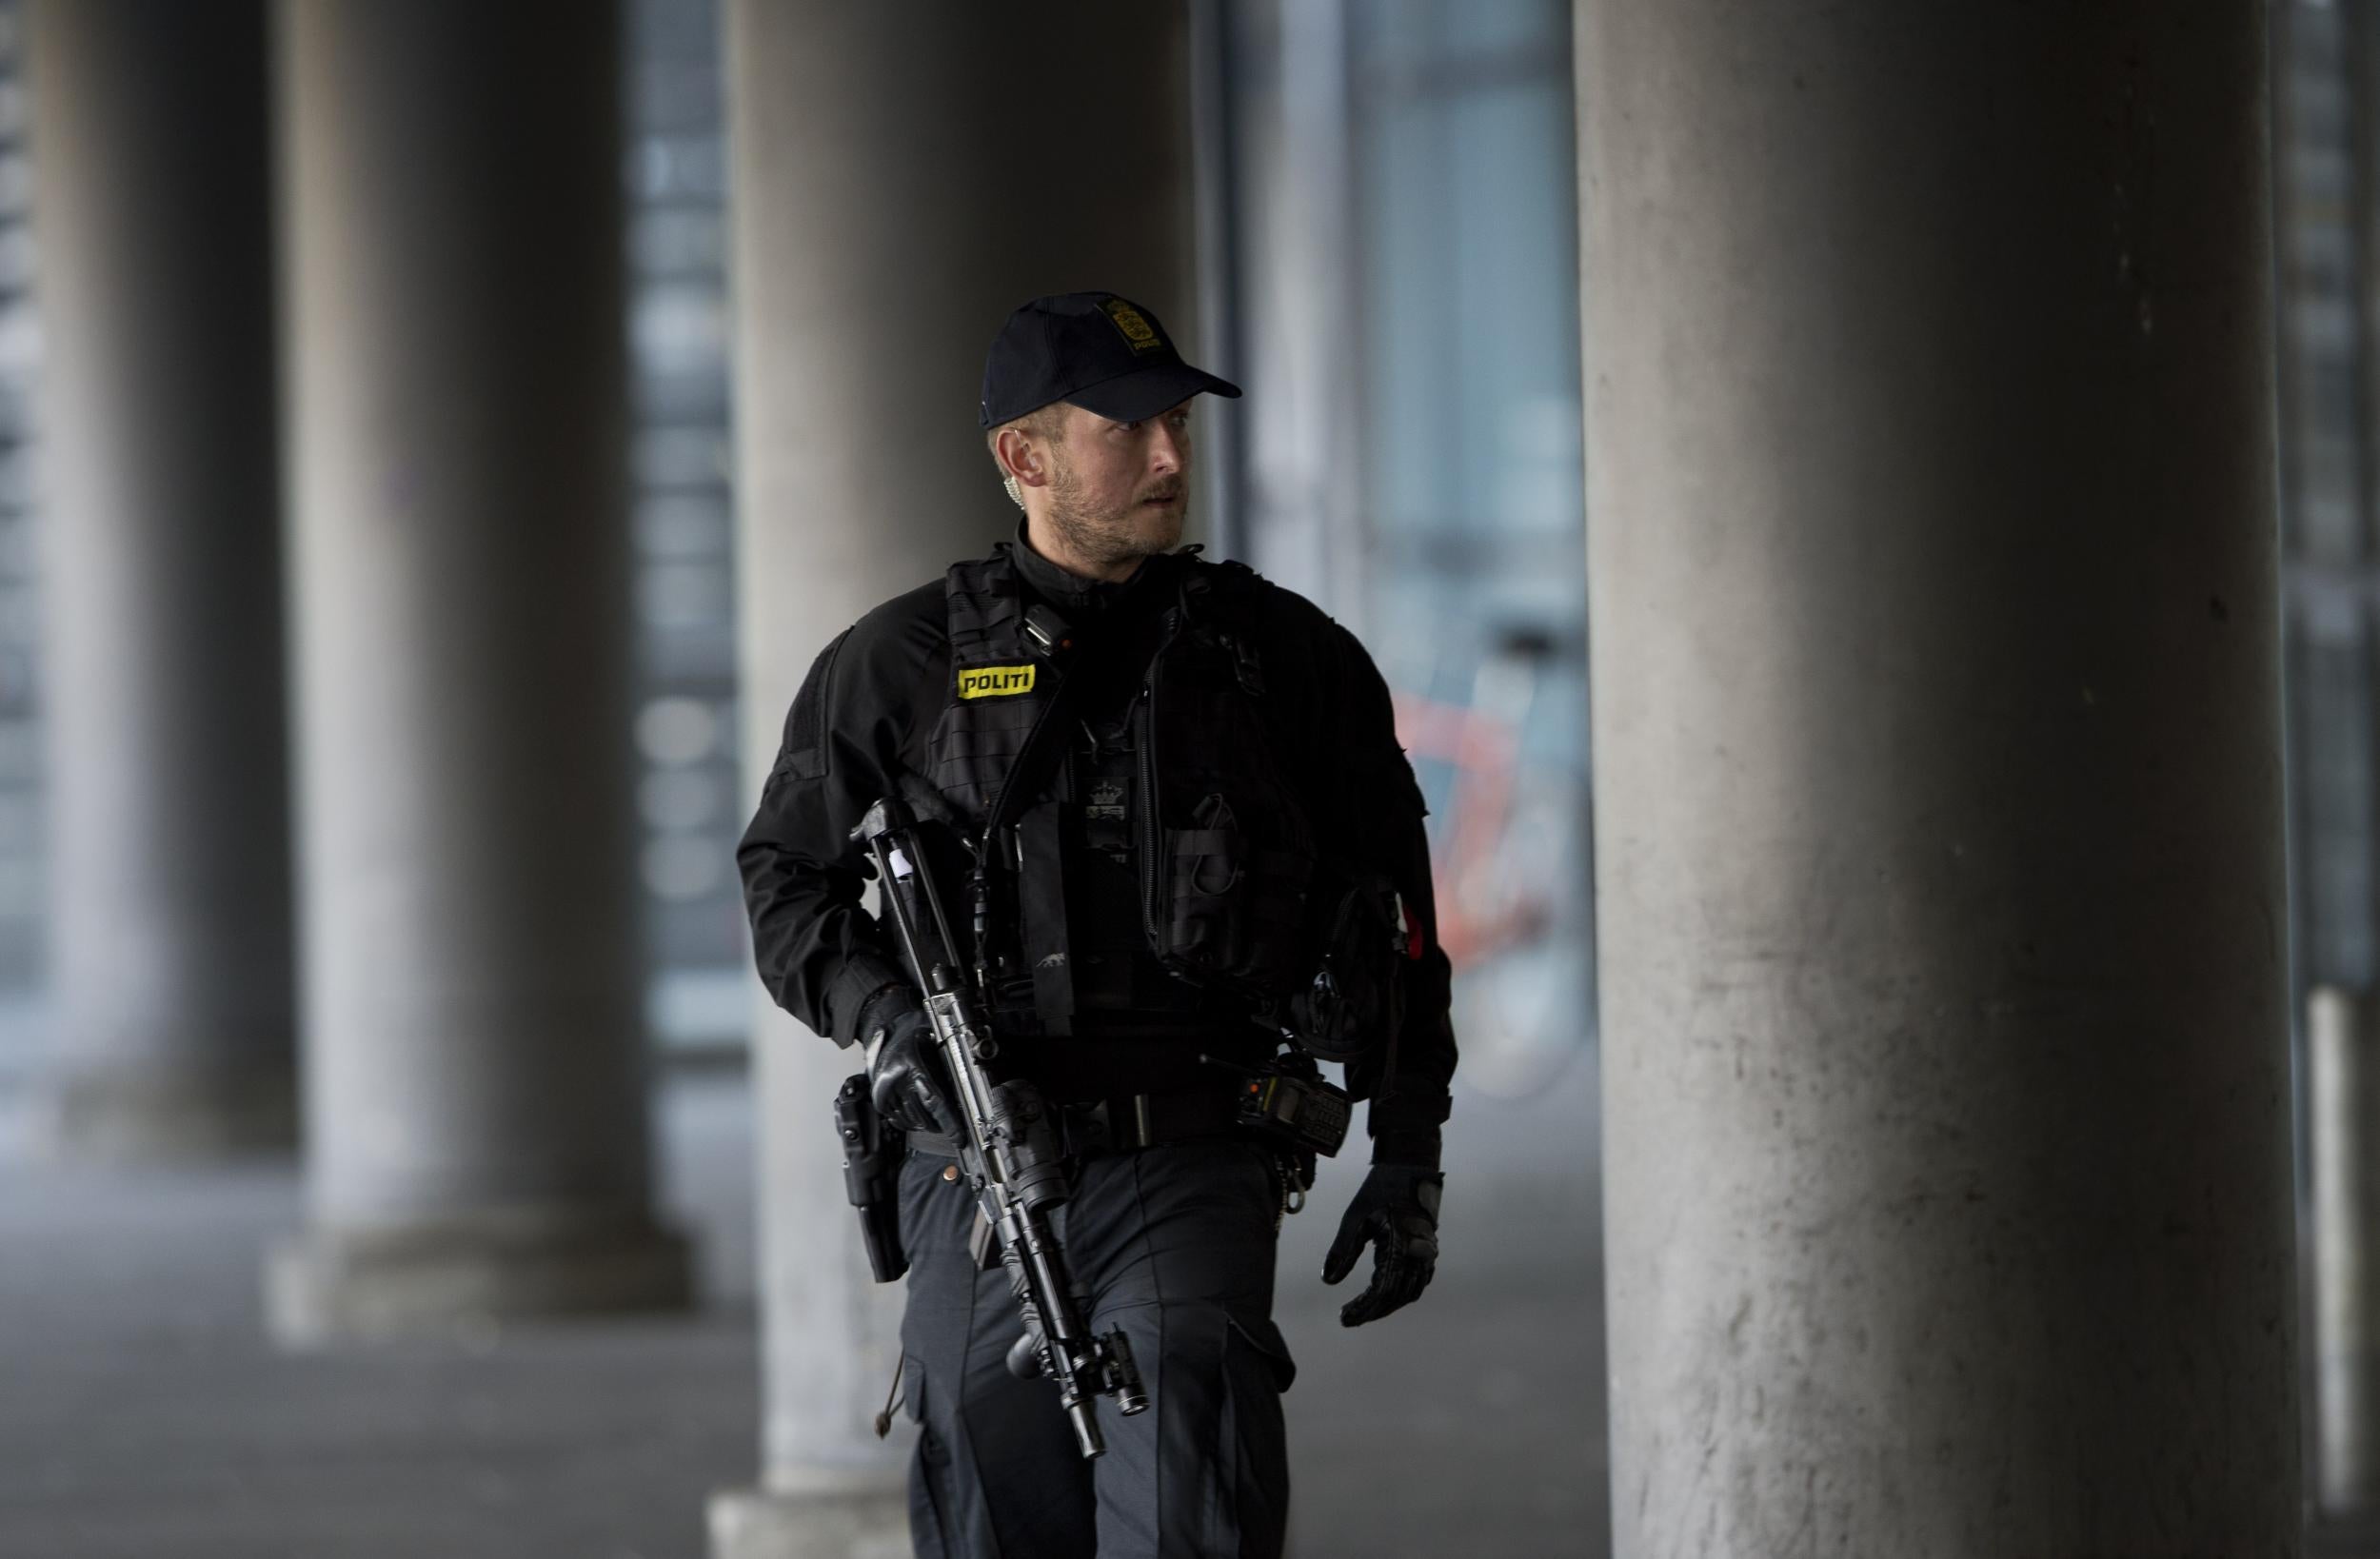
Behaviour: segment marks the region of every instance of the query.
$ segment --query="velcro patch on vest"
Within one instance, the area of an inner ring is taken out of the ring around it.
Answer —
[[[958,697],[962,700],[1018,696],[1030,693],[1035,685],[1036,664],[1028,663],[1023,665],[962,668],[958,673]]]
[[[1088,798],[1083,809],[1085,819],[1121,822],[1128,819],[1127,781],[1119,778],[1098,778],[1089,782]]]

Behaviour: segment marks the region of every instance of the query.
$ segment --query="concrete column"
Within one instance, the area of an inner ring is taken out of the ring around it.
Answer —
[[[1619,1554],[2292,1555],[2300,1518],[2280,792],[2265,24],[2253,0],[2065,7],[1591,0],[1577,8],[1616,1537]]]
[[[2380,1227],[2380,1068],[2368,1004],[2347,990],[2326,986],[2311,993],[2307,1013],[2309,1128],[2312,1174],[2313,1311],[2317,1434],[2315,1489],[2321,1510],[2330,1515],[2370,1515],[2380,1503],[2380,1252],[2373,1248]]]
[[[47,348],[39,415],[56,1069],[48,1112],[60,1152],[147,1159],[288,1148],[295,1144],[294,1015],[271,332],[266,12],[256,0],[38,0],[26,10],[33,95],[39,304]]]
[[[863,612],[1009,535],[1017,514],[1002,493],[976,423],[983,351],[1009,310],[1032,295],[1105,286],[1148,303],[1180,340],[1193,340],[1186,17],[1182,0],[1131,8],[1071,0],[1027,8],[855,6],[837,0],[729,0],[726,16],[734,168],[740,598],[747,799],[758,795],[794,694],[818,649]],[[861,1063],[768,1005],[756,990],[766,1373],[763,1488],[723,1495],[712,1507],[713,1551],[724,1559],[905,1550],[899,1490],[907,1433],[880,1445],[870,1428],[894,1370],[901,1292],[871,1285],[828,1123],[833,1091]]]
[[[309,1229],[276,1257],[270,1277],[275,1325],[288,1338],[483,1325],[508,1315],[684,1304],[690,1284],[686,1248],[652,1218],[632,839],[619,51],[615,8],[578,0],[288,0],[278,14],[298,656]]]

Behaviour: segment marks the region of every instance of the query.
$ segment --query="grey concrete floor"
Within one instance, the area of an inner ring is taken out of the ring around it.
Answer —
[[[758,1411],[752,1307],[731,1296],[695,1318],[585,1323],[486,1335],[466,1347],[394,1346],[290,1356],[271,1349],[259,1329],[260,1253],[300,1219],[297,1177],[287,1166],[171,1175],[69,1172],[11,1160],[0,1175],[0,1555],[8,1559],[353,1559],[569,1555],[621,1559],[699,1554],[704,1492],[750,1471]],[[681,1189],[717,1194],[726,1147],[743,1139],[741,1086],[704,1079],[672,1085],[667,1108]]]
[[[300,1219],[297,1176],[288,1165],[170,1174],[71,1171],[34,1163],[0,1123],[0,1559],[698,1559],[706,1493],[754,1479],[758,1417],[748,1093],[740,1073],[676,1070],[663,1088],[665,1199],[702,1239],[709,1305],[692,1317],[559,1325],[494,1332],[465,1347],[382,1347],[290,1356],[271,1349],[258,1331],[260,1252]],[[1279,1312],[1301,1370],[1287,1403],[1296,1462],[1296,1559],[1422,1555],[1593,1556],[1608,1552],[1591,1056],[1512,1102],[1466,1095],[1450,1136],[1444,1259],[1437,1287],[1414,1310],[1356,1332],[1335,1324],[1343,1293],[1318,1282],[1321,1253],[1359,1174],[1340,1165],[1285,1233]]]

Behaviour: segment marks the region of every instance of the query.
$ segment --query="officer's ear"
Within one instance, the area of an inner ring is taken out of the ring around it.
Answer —
[[[1020,426],[1012,424],[999,430],[994,442],[995,458],[1003,471],[1023,486],[1039,487],[1047,485],[1051,478],[1051,463],[1047,452],[1041,443]]]

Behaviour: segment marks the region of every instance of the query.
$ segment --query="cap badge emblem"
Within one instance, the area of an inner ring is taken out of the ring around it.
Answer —
[[[1126,340],[1135,353],[1161,350],[1164,344],[1156,330],[1141,313],[1129,303],[1120,298],[1110,298],[1101,306]]]

